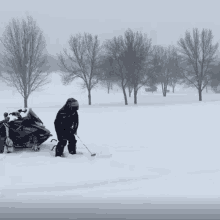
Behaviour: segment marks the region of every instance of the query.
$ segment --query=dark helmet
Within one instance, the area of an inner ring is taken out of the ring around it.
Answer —
[[[66,103],[66,106],[69,106],[67,107],[74,110],[78,110],[79,108],[79,104],[77,100],[73,98],[69,98]]]

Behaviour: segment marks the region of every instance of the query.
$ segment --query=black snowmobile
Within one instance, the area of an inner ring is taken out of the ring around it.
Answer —
[[[13,112],[8,115],[8,113],[4,113],[5,120],[0,121],[0,153],[4,153],[4,147],[9,148],[31,148],[35,151],[39,150],[40,148],[39,146],[44,142],[50,137],[52,136],[51,132],[47,129],[45,127],[39,117],[35,114],[31,108],[30,109],[22,111],[21,109],[16,112]],[[10,121],[10,119],[9,115],[16,116],[17,120]],[[21,117],[21,112],[27,113],[25,117]],[[11,143],[11,146],[8,146],[8,143]]]

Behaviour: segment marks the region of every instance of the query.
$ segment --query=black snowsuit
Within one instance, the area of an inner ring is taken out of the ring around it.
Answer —
[[[77,112],[78,108],[78,103],[76,99],[71,98],[69,99],[68,99],[66,103],[58,112],[56,118],[54,122],[55,128],[57,134],[58,142],[56,149],[56,155],[54,156],[62,156],[65,147],[68,140],[68,150],[70,154],[76,154],[76,142],[75,135],[77,131],[79,123],[78,114]],[[71,106],[72,104],[74,105],[75,103],[75,106]]]

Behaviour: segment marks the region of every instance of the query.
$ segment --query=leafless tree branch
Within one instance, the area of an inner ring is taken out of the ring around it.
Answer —
[[[217,60],[215,55],[218,48],[218,43],[213,44],[213,36],[212,31],[207,29],[203,29],[201,34],[197,28],[193,28],[192,36],[187,30],[184,38],[182,38],[178,41],[179,49],[180,54],[182,58],[182,61],[187,63],[187,65],[192,67],[194,71],[188,71],[185,77],[191,85],[197,88],[199,95],[199,100],[202,101],[202,91],[205,87],[209,81],[211,73],[210,68],[210,64]]]
[[[72,55],[68,54],[67,50],[64,48],[64,54],[61,53],[58,58],[59,58],[59,65],[60,67],[62,80],[64,85],[70,84],[74,79],[78,78],[82,79],[82,88],[86,88],[88,92],[88,101],[91,106],[91,90],[98,84],[100,71],[99,70],[99,62],[101,55],[101,48],[100,43],[97,36],[93,36],[88,33],[84,33],[84,35],[79,34],[70,37],[69,42],[69,47]]]
[[[19,93],[24,97],[24,103],[25,107],[27,107],[27,100],[31,93],[45,85],[46,81],[46,77],[42,77],[41,70],[45,63],[42,53],[45,46],[45,41],[43,38],[43,34],[31,16],[28,16],[26,20],[21,21],[14,19],[7,25],[2,37],[1,40],[5,50],[4,53],[4,73],[1,74],[4,80],[7,81],[8,85],[15,87]]]

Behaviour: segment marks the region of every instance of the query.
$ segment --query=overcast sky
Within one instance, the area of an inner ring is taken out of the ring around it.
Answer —
[[[70,36],[79,33],[88,32],[99,36],[101,42],[114,36],[123,35],[124,31],[128,28],[141,31],[148,34],[153,40],[153,44],[167,45],[176,43],[179,38],[183,36],[186,30],[192,31],[192,27],[197,27],[201,30],[203,28],[207,28],[212,30],[214,35],[214,42],[220,42],[220,0],[0,0],[0,37],[5,27],[12,18],[16,18],[20,19],[30,15],[35,19],[38,25],[42,30],[47,42],[47,50],[50,54],[55,55],[61,51],[64,47],[68,47],[67,43]],[[53,85],[58,84],[61,86],[60,78],[56,76],[53,80]],[[7,88],[0,83],[1,87],[0,90]],[[53,88],[50,84],[49,89]]]
[[[49,53],[55,55],[61,51],[63,47],[67,47],[67,42],[71,34],[87,32],[98,35],[101,41],[123,33],[128,28],[135,30],[140,30],[148,34],[153,38],[153,43],[163,45],[176,44],[177,40],[183,35],[186,29],[190,30],[194,27],[212,29],[216,41],[220,41],[220,0],[5,0],[1,0],[0,15],[0,34],[2,34],[5,26],[13,17],[22,18],[28,14],[32,16],[43,31],[47,41],[47,49]]]

